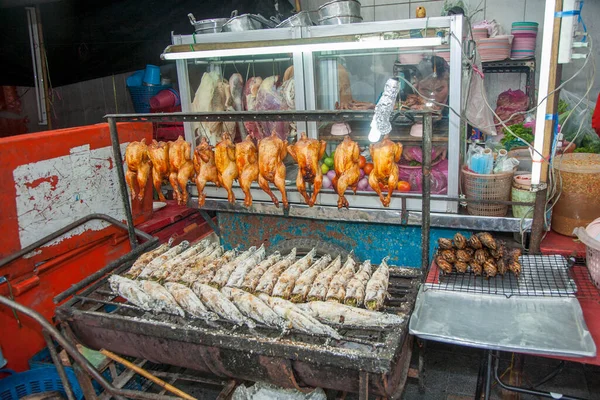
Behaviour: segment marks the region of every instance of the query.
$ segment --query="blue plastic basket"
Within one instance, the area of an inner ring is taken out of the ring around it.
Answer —
[[[0,400],[17,400],[25,396],[38,393],[57,391],[66,397],[63,385],[56,368],[52,367],[40,368],[19,373],[6,369],[0,371],[11,375],[0,380]],[[73,391],[74,397],[79,400],[83,399],[83,394],[79,385],[74,385],[73,382],[77,382],[74,372],[71,370],[65,370]]]
[[[130,93],[134,107],[136,113],[151,113],[150,99],[163,90],[168,89],[172,86],[170,85],[165,85],[147,86],[141,85],[143,86],[129,86],[128,89]]]

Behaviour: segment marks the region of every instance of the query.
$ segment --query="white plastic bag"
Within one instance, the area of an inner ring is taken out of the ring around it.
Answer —
[[[465,106],[465,115],[470,124],[481,131],[488,136],[496,136],[496,132],[494,120],[492,112],[488,107],[484,99],[486,95],[484,83],[482,76],[477,71],[471,71],[471,81],[468,89],[467,103]],[[482,67],[479,61],[476,65],[478,71],[482,71]]]
[[[286,389],[266,383],[259,382],[248,388],[247,386],[241,385],[237,387],[232,396],[232,400],[326,400],[327,398],[325,393],[322,388],[317,388],[311,392],[306,394],[294,389]]]

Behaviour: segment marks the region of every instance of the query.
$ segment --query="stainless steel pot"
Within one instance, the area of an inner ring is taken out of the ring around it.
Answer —
[[[190,22],[194,27],[196,33],[201,34],[212,33],[216,33],[221,32],[222,26],[230,19],[226,18],[222,18],[208,19],[197,21],[192,13],[189,13],[188,16]]]
[[[361,5],[359,1],[355,0],[336,0],[323,4],[318,10],[318,17],[319,21],[327,19],[333,17],[361,17]]]
[[[263,27],[274,27],[275,25],[273,22],[268,20],[262,16],[258,14],[249,14],[237,15],[237,10],[234,10],[230,19],[224,24],[222,28],[222,32],[239,32],[252,30],[263,29]]]
[[[337,25],[342,24],[359,23],[363,21],[362,17],[350,16],[335,16],[327,18],[321,19],[318,22],[319,25]]]
[[[288,18],[282,22],[277,25],[276,28],[292,27],[301,26],[299,27],[312,26],[313,24],[309,12],[305,11],[302,11]]]

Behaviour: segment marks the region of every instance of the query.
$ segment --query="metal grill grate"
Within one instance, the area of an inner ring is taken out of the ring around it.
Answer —
[[[520,257],[520,262],[522,266],[521,273],[517,279],[510,271],[503,276],[498,275],[489,279],[482,276],[476,276],[472,272],[461,274],[454,272],[450,274],[442,274],[434,262],[425,285],[426,290],[431,289],[497,295],[503,295],[507,297],[516,296],[568,297],[574,297],[577,292],[577,287],[569,272],[569,264],[566,258],[559,255],[525,255]]]

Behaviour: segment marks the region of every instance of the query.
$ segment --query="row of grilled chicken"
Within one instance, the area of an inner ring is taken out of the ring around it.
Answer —
[[[193,177],[197,186],[200,208],[205,202],[204,188],[209,181],[227,190],[229,202],[234,203],[233,182],[237,180],[245,196],[244,204],[248,207],[252,206],[251,184],[257,181],[259,185],[271,198],[278,208],[279,201],[270,188],[270,182],[280,191],[284,208],[289,207],[285,185],[286,169],[283,161],[288,152],[299,166],[296,184],[307,205],[313,206],[322,187],[323,175],[319,162],[323,157],[326,147],[326,141],[308,138],[304,131],[296,144],[290,145],[273,131],[271,135],[261,139],[256,143],[250,135],[240,143],[234,143],[227,131],[214,148],[204,137],[192,156],[191,145],[180,136],[176,142],[158,142],[154,140],[149,146],[143,141],[129,143],[125,156],[128,169],[126,176],[132,198],[142,200],[145,186],[150,174],[161,201],[165,201],[161,189],[162,183],[167,177],[173,189],[175,198],[179,204],[187,204],[189,196],[186,187],[189,180]],[[374,166],[373,170],[369,175],[369,184],[379,196],[384,207],[389,206],[392,194],[399,180],[399,169],[397,163],[402,155],[402,144],[393,142],[386,136],[381,141],[369,147]],[[349,203],[344,194],[349,187],[356,193],[360,174],[359,162],[360,152],[358,144],[348,136],[336,148],[334,156],[334,167],[336,175],[332,182],[338,196],[338,208],[349,207]],[[312,192],[309,197],[306,184],[312,185]],[[386,186],[388,191],[386,197],[382,191]]]

